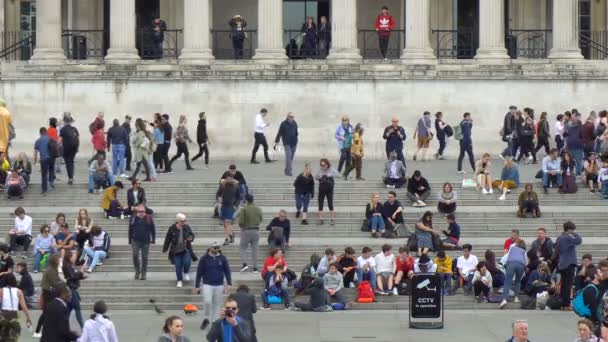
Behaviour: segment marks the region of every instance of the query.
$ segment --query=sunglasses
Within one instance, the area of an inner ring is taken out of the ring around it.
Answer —
[[[237,310],[237,307],[235,306],[226,306],[225,309],[228,310]]]

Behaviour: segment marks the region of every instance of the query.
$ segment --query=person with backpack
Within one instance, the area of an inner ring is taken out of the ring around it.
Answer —
[[[435,130],[436,134],[439,144],[439,148],[435,156],[439,160],[443,160],[444,158],[443,154],[447,145],[447,139],[453,135],[453,130],[451,126],[447,124],[443,121],[443,116],[442,112],[437,112],[435,115]]]
[[[149,250],[150,244],[155,244],[156,231],[154,222],[152,216],[147,214],[144,204],[140,204],[135,207],[135,214],[130,221],[128,231],[128,243],[132,246],[133,258],[133,263],[135,270],[134,280],[146,280],[146,275],[147,271]],[[139,255],[141,251],[141,268]]]
[[[558,262],[557,269],[561,276],[561,288],[560,292],[562,304],[561,310],[570,310],[570,295],[574,280],[577,263],[576,247],[582,244],[582,238],[575,232],[576,226],[572,221],[566,221],[563,225],[563,232],[557,239],[555,243],[555,252],[558,257]]]
[[[47,193],[48,187],[55,188],[54,182],[55,180],[55,173],[54,166],[55,158],[51,146],[53,144],[47,134],[47,130],[44,126],[39,129],[40,136],[36,141],[34,145],[34,164],[37,164],[40,159],[41,181],[41,194],[45,195]]]
[[[299,283],[293,286],[297,289],[296,291],[296,295],[305,294],[310,294],[312,287],[311,287],[314,281],[319,278],[318,272],[317,272],[321,259],[318,254],[314,253],[310,257],[310,261],[303,269],[301,273]]]
[[[608,260],[602,260],[598,265],[594,279],[586,286],[575,293],[572,307],[573,311],[580,317],[587,319],[595,324],[600,324],[606,321],[608,308],[606,306],[608,303],[607,289],[608,291]]]
[[[77,128],[72,125],[74,121],[70,112],[63,112],[63,126],[60,130],[59,134],[63,148],[63,157],[68,177],[68,184],[73,186],[74,172],[74,160],[79,148],[79,132]]]
[[[463,116],[463,120],[459,123],[459,129],[460,133],[459,140],[457,136],[459,134],[455,131],[455,137],[459,142],[460,149],[457,166],[458,172],[459,174],[463,174],[466,172],[462,169],[462,165],[465,153],[468,155],[470,164],[472,169],[475,170],[475,160],[473,152],[472,132],[473,122],[471,118],[471,113],[465,112]]]

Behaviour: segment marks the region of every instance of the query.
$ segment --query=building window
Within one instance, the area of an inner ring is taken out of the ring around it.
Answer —
[[[35,32],[36,28],[36,0],[22,0],[20,4],[20,30],[22,31]]]

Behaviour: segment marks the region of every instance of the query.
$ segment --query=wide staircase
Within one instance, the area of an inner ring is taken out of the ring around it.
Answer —
[[[104,219],[99,205],[102,194],[87,194],[86,184],[78,183],[70,187],[62,183],[45,197],[38,194],[37,184],[33,185],[22,201],[3,201],[5,213],[12,212],[16,206],[23,206],[34,221],[34,237],[42,223],[52,223],[57,212],[64,212],[72,226],[79,208],[88,208],[94,220],[112,235],[111,255],[81,284],[82,306],[88,309],[96,300],[105,299],[112,309],[151,309],[150,299],[154,299],[161,309],[181,309],[185,303],[201,304],[201,296],[192,294],[193,281],[185,283],[183,288],[177,290],[174,271],[162,249],[162,244],[168,227],[173,223],[177,212],[185,213],[196,237],[194,250],[200,257],[212,241],[223,242],[223,226],[212,216],[217,179],[224,167],[219,165],[211,170],[186,173],[180,169],[172,175],[162,176],[159,182],[144,184],[149,204],[154,211],[157,230],[156,244],[151,247],[147,281],[133,281],[132,253],[127,241],[128,220]],[[459,195],[457,219],[462,229],[461,243],[472,243],[473,253],[482,259],[485,249],[492,249],[500,258],[504,241],[509,235],[509,230],[517,227],[528,244],[534,239],[537,228],[544,227],[553,239],[561,232],[563,221],[573,220],[584,240],[578,254],[591,253],[596,260],[606,257],[608,244],[606,225],[608,218],[605,203],[582,187],[577,194],[559,195],[553,188],[548,196],[539,192],[542,218],[516,218],[517,190],[504,201],[497,200],[498,195],[483,195],[471,189],[460,189],[461,176],[446,176],[429,176],[434,193],[440,189],[446,179],[452,181]],[[346,246],[352,246],[358,254],[364,246],[370,246],[376,255],[383,243],[391,244],[396,255],[398,247],[406,243],[406,239],[374,239],[360,229],[365,206],[372,192],[380,192],[384,198],[387,191],[377,179],[362,181],[337,181],[335,192],[336,219],[335,226],[316,224],[316,198],[312,201],[308,225],[302,225],[294,216],[293,179],[276,175],[277,171],[266,172],[264,168],[246,165],[244,171],[257,204],[263,209],[265,220],[260,235],[259,268],[267,255],[265,224],[281,209],[287,209],[292,223],[291,242],[294,246],[286,252],[288,266],[299,274],[313,253],[322,255],[325,248],[332,247],[339,256]],[[230,262],[233,280],[233,291],[240,284],[247,284],[259,298],[263,286],[260,275],[249,272],[240,273],[241,264],[238,246],[238,228],[235,243],[222,249]],[[409,304],[408,296],[381,296],[372,304],[355,304],[354,309],[407,309]],[[406,199],[404,189],[397,189],[398,199],[404,204],[406,223],[412,232],[414,224],[426,209],[436,212],[435,195],[427,202],[428,208],[412,208]],[[495,305],[478,303],[460,293],[446,298],[446,309],[493,309]],[[425,165],[430,174],[441,174],[443,169],[439,161]],[[446,225],[443,215],[435,214],[433,228],[444,229]],[[7,230],[13,225],[12,216],[0,222],[2,232]],[[355,298],[355,289],[345,289],[349,297]],[[120,194],[121,201],[126,204],[126,190]],[[197,269],[195,262],[190,274],[193,280]],[[454,259],[462,252],[447,251]],[[296,300],[308,300],[297,295]]]

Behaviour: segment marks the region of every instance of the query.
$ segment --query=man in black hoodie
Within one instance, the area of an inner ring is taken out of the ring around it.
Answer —
[[[197,143],[199,148],[199,152],[193,157],[191,161],[192,163],[203,155],[203,152],[205,155],[205,164],[204,168],[207,169],[208,167],[209,160],[208,139],[206,127],[206,121],[205,112],[201,112],[199,115],[199,119],[197,127]]]
[[[310,294],[310,298],[309,302],[296,302],[295,305],[296,309],[303,311],[309,311],[322,312],[333,311],[329,305],[329,299],[327,293],[324,288],[323,278],[316,278],[313,282]]]
[[[160,117],[162,117],[162,128],[164,136],[164,141],[162,155],[163,164],[165,168],[162,173],[172,173],[171,165],[169,161],[169,153],[172,137],[173,130],[171,125],[169,122],[169,114],[164,114]]]
[[[407,195],[408,199],[412,201],[414,207],[422,207],[426,206],[425,200],[430,196],[431,192],[430,186],[426,178],[422,177],[420,171],[416,170],[413,174],[407,185]]]
[[[284,148],[285,156],[285,165],[284,174],[287,176],[292,176],[292,165],[295,154],[298,141],[298,126],[294,119],[293,113],[289,112],[286,119],[280,125],[277,135],[275,139],[275,149],[280,140],[282,140]]]

